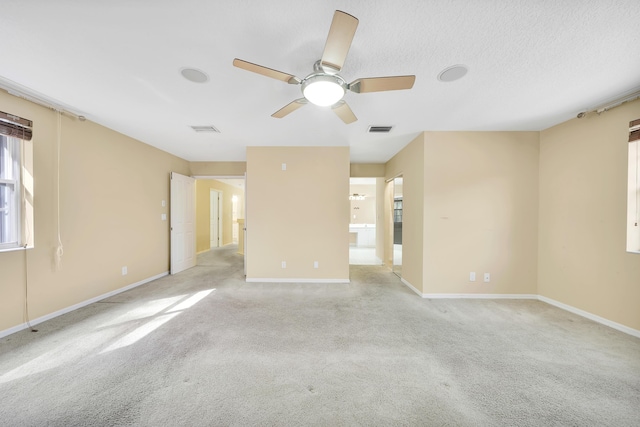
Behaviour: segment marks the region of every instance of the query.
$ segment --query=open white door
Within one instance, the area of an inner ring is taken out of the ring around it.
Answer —
[[[247,204],[248,206],[247,199],[247,175],[245,171],[244,176],[245,181],[244,190],[244,230],[243,237],[244,241],[243,243],[244,251],[243,249],[244,257],[244,266],[243,270],[245,277],[247,274]]]
[[[171,231],[170,238],[171,250],[170,270],[173,275],[196,265],[195,222],[196,217],[195,200],[195,179],[171,171],[171,195],[170,193]]]

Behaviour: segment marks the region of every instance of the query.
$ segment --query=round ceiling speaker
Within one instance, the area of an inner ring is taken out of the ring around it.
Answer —
[[[458,80],[465,76],[468,72],[468,68],[464,65],[454,65],[444,69],[444,70],[440,72],[438,76],[438,80],[445,82],[450,82]]]
[[[192,82],[199,83],[203,83],[208,82],[209,78],[207,74],[199,70],[192,68],[183,68],[180,72],[184,78]]]

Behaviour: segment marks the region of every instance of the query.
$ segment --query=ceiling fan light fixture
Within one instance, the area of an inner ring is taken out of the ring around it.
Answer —
[[[303,80],[302,85],[302,92],[304,97],[313,104],[320,106],[330,106],[335,104],[343,98],[346,92],[346,82],[336,75],[318,74],[312,74]]]

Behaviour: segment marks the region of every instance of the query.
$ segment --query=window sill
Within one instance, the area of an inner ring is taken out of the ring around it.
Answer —
[[[0,248],[0,253],[7,252],[19,251],[24,250],[31,249],[35,248],[32,246],[23,247],[25,246],[19,246],[21,247],[4,248]]]

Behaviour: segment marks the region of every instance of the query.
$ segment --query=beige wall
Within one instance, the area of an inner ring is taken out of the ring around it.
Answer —
[[[538,179],[539,132],[425,132],[424,165],[424,293],[537,294]],[[482,275],[486,272],[491,274],[490,283],[484,283]],[[476,272],[476,282],[469,282],[470,271]],[[409,191],[410,181],[405,179],[405,185]]]
[[[402,277],[421,293],[423,292],[423,253],[424,235],[423,231],[424,205],[423,201],[424,193],[424,158],[425,154],[424,147],[424,134],[421,134],[390,160],[385,167],[385,178],[389,180],[399,175],[403,175],[403,248]],[[390,266],[392,258],[393,248],[391,205],[392,197],[389,193],[392,187],[388,184],[386,188],[385,197],[387,201],[385,208],[385,216],[384,223],[391,228],[391,232],[387,231],[385,237],[385,263]]]
[[[222,228],[221,244],[225,245],[233,243],[233,231],[234,223],[232,217],[232,196],[238,196],[237,209],[238,218],[244,218],[243,204],[244,190],[240,188],[232,186],[216,180],[208,179],[198,179],[196,182],[196,249],[198,253],[206,251],[210,249],[210,189],[217,190],[222,193],[222,206],[223,210],[222,219]]]
[[[34,126],[35,248],[30,250],[0,253],[0,331],[23,324],[25,254],[28,268],[29,315],[34,319],[168,271],[169,267],[169,221],[161,221],[161,213],[169,214],[169,172],[174,171],[188,175],[190,171],[188,162],[88,121],[82,122],[66,117],[62,117],[62,136],[60,190],[60,213],[61,235],[64,251],[61,270],[55,271],[53,264],[53,252],[57,242],[56,231],[55,177],[56,113],[0,91],[0,110],[33,120]],[[122,266],[128,266],[128,276],[121,275]],[[166,207],[160,206],[163,199],[168,203]]]
[[[366,196],[364,200],[354,200],[350,201],[350,223],[357,224],[376,224],[376,185],[369,185],[351,184],[350,187],[349,194],[357,194]]]
[[[385,164],[364,164],[354,163],[350,165],[350,177],[363,177],[367,178],[372,177],[385,177]]]
[[[190,169],[193,177],[215,176],[222,177],[243,176],[246,171],[246,162],[190,162]]]
[[[64,247],[61,271],[54,270],[53,252],[56,245],[55,160],[56,113],[0,91],[0,110],[34,120],[35,249],[0,253],[0,331],[23,324],[25,265],[28,271],[30,318],[37,318],[169,270],[169,221],[160,221],[160,214],[169,214],[169,172],[207,176],[240,176],[247,170],[249,178],[250,209],[248,237],[249,278],[348,279],[349,176],[404,176],[404,245],[403,278],[422,293],[456,293],[539,294],[640,331],[640,255],[625,252],[628,121],[640,118],[640,100],[604,113],[570,121],[540,132],[425,132],[384,165],[349,165],[348,147],[251,147],[247,153],[247,162],[194,162],[190,163],[91,122],[63,117],[60,187],[61,236]],[[387,228],[385,236],[385,261],[389,262],[391,238]],[[390,203],[386,194],[384,209],[385,222],[390,222]],[[468,283],[468,271],[477,271],[477,283]],[[490,284],[481,282],[484,271],[492,273]],[[128,276],[121,276],[121,267],[127,265]],[[280,261],[287,261],[287,269],[281,269]],[[320,269],[313,269],[313,261],[319,261]],[[287,163],[287,171],[281,171],[281,163]]]
[[[541,132],[540,165],[539,285],[538,290],[541,295],[638,330],[640,330],[640,255],[625,252],[626,226],[628,131],[629,121],[640,118],[640,100],[618,107],[600,115],[591,114],[582,119],[574,119]]]
[[[348,280],[349,274],[348,240],[349,210],[349,147],[248,147],[247,152],[247,279],[279,279]],[[313,261],[319,261],[319,269],[313,269]],[[281,268],[281,261],[287,261],[286,269]],[[281,169],[284,162],[287,166],[287,171]]]

